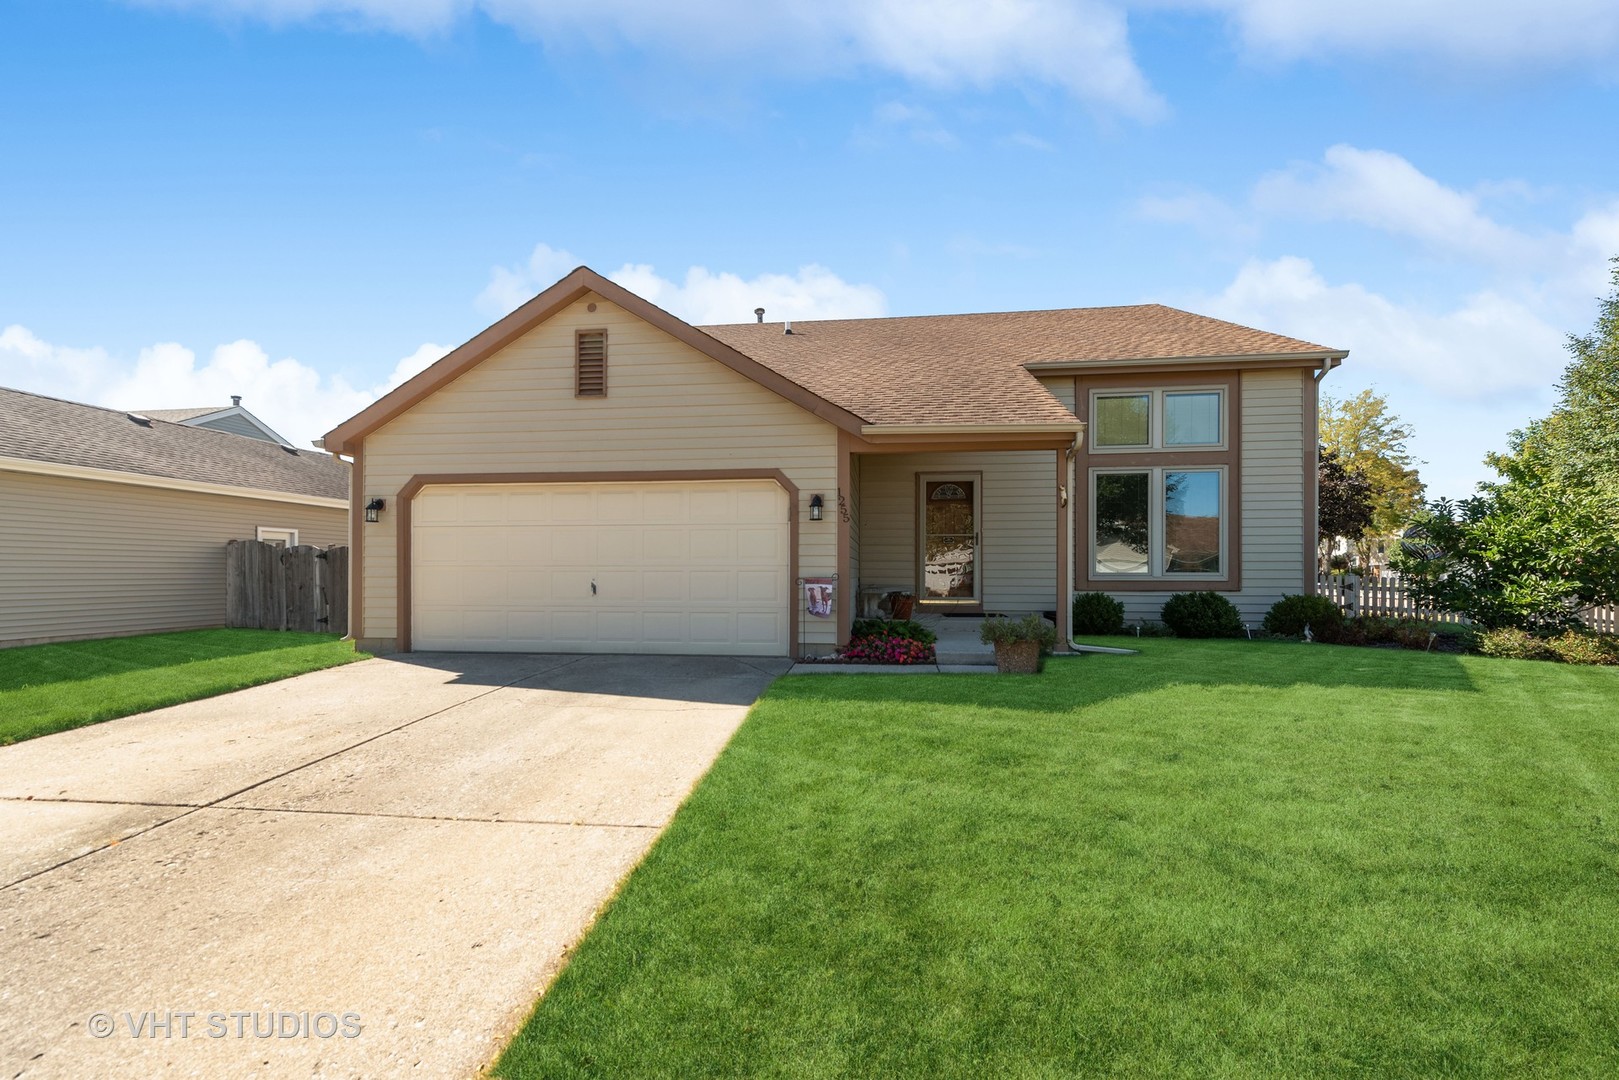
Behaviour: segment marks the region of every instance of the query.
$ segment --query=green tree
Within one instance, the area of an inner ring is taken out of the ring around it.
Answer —
[[[1322,446],[1318,458],[1318,540],[1323,559],[1330,555],[1332,543],[1337,537],[1357,541],[1372,525],[1373,503],[1371,484],[1363,474],[1344,465],[1335,452]]]
[[[1398,534],[1422,507],[1424,487],[1407,444],[1414,430],[1391,411],[1384,396],[1368,388],[1345,400],[1323,396],[1320,411],[1320,437],[1322,445],[1334,454],[1350,472],[1361,474],[1371,486],[1372,521],[1358,538],[1363,560],[1373,539]]]
[[[1559,384],[1559,398],[1551,414],[1512,435],[1508,451],[1487,457],[1501,480],[1480,486],[1480,495],[1459,504],[1437,502],[1418,518],[1421,543],[1410,545],[1397,561],[1411,589],[1428,602],[1462,612],[1482,625],[1547,629],[1576,624],[1578,608],[1619,603],[1619,259],[1614,260],[1613,292],[1603,303],[1591,334],[1569,336],[1568,347],[1572,359]]]

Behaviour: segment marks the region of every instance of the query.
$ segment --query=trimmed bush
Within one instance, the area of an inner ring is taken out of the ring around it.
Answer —
[[[1588,665],[1619,665],[1619,636],[1571,630],[1553,637],[1538,637],[1516,628],[1502,628],[1480,632],[1478,639],[1478,651],[1487,656],[1502,658],[1543,660]]]
[[[1082,593],[1074,597],[1072,606],[1073,632],[1077,635],[1110,635],[1123,633],[1124,624],[1124,604],[1103,593]]]
[[[1300,595],[1285,595],[1267,611],[1262,624],[1265,632],[1286,637],[1301,637],[1307,624],[1316,638],[1323,640],[1336,640],[1344,626],[1345,617],[1335,602],[1324,596]]]
[[[1227,598],[1217,592],[1202,591],[1175,594],[1162,606],[1161,619],[1178,637],[1187,638],[1241,637],[1244,629],[1240,613]]]

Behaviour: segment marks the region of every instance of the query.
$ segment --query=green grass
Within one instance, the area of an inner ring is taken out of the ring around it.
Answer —
[[[495,1067],[501,1077],[879,1076],[884,1077],[1614,1077],[1619,1061],[1619,672],[1539,663],[1312,645],[1143,639],[1140,656],[1057,658],[1041,676],[817,676],[778,680],[592,932]]]
[[[0,745],[269,682],[367,657],[354,651],[352,643],[329,634],[238,629],[216,629],[32,646],[0,650]]]

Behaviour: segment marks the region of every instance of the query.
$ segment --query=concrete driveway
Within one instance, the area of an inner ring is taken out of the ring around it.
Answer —
[[[417,654],[402,660],[376,659],[0,749],[0,1077],[469,1076],[488,1065],[623,877],[636,864],[786,660]]]

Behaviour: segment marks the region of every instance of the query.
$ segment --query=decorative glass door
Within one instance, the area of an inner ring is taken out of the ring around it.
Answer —
[[[978,602],[981,598],[979,590],[979,481],[977,477],[923,475],[920,482],[921,510],[920,528],[922,544],[921,566],[922,588],[920,599],[930,601]]]

